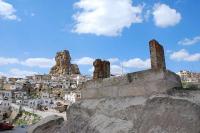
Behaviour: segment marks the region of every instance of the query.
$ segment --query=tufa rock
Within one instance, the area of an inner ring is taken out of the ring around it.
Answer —
[[[93,64],[94,68],[93,77],[93,79],[98,79],[109,78],[110,76],[110,62],[108,61],[103,61],[100,59],[96,59]]]
[[[49,128],[55,127],[59,127],[64,121],[64,118],[56,115],[51,115],[53,116],[49,116],[39,121],[39,122],[32,126],[28,128],[28,129],[27,133],[45,133],[49,131]]]
[[[77,64],[71,64],[71,73],[74,74],[80,74],[80,72],[79,68]]]
[[[123,97],[113,98],[93,99],[81,100],[71,106],[70,107],[67,112],[67,121],[63,123],[62,127],[54,133],[200,133],[200,91],[186,91],[182,92],[178,91],[173,93],[173,95],[166,94],[152,95],[149,97]]]
[[[65,51],[58,52],[55,58],[56,64],[55,66],[51,68],[50,73],[52,75],[65,75],[76,74],[80,74],[80,72],[78,67],[79,66],[75,64],[71,64],[71,57],[68,50],[63,50]]]
[[[149,43],[150,50],[151,62],[151,68],[154,70],[166,70],[165,58],[164,54],[164,50],[163,46],[159,44],[156,40],[151,40]]]
[[[65,50],[61,52],[58,52],[55,58],[56,64],[52,69],[51,68],[50,74],[54,74],[52,75],[57,74],[59,75],[64,74],[68,74],[69,76],[70,72],[70,66],[71,58],[69,52],[70,51]]]

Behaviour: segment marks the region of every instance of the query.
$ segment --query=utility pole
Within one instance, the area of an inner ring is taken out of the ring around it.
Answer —
[[[121,63],[121,65],[122,71],[121,69],[122,72],[122,76],[124,74],[123,67],[123,63]]]

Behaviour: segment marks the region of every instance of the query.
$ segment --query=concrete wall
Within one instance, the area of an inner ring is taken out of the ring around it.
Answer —
[[[105,79],[93,80],[89,81],[84,84],[83,84],[81,92],[82,99],[100,98],[109,97],[113,97],[134,96],[148,96],[152,94],[160,93],[165,92],[170,89],[176,87],[182,87],[181,81],[179,76],[174,73],[167,70],[156,71],[151,69],[150,70],[140,71],[141,72],[130,73],[126,75],[118,77],[114,77]]]

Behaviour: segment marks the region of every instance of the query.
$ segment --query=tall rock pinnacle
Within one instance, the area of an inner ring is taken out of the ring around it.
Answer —
[[[71,64],[71,58],[70,54],[68,50],[63,50],[65,51],[57,52],[55,59],[56,63],[56,65],[51,68],[50,73],[52,75],[67,75],[76,74],[80,74],[79,67],[78,69],[78,65],[74,64]]]

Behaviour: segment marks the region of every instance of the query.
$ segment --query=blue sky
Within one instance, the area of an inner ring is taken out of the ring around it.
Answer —
[[[123,72],[129,72],[148,69],[150,65],[149,60],[149,53],[148,42],[153,38],[157,40],[164,46],[167,64],[167,68],[176,72],[183,69],[198,72],[200,72],[200,32],[198,29],[200,22],[200,16],[199,11],[200,5],[200,1],[196,0],[58,0],[0,0],[0,74],[8,76],[21,76],[39,73],[48,73],[49,69],[54,63],[53,59],[57,51],[66,49],[70,51],[73,62],[78,64],[83,74],[91,74],[92,70],[92,61],[96,58],[106,59],[112,62],[111,70],[113,74],[119,74]]]

